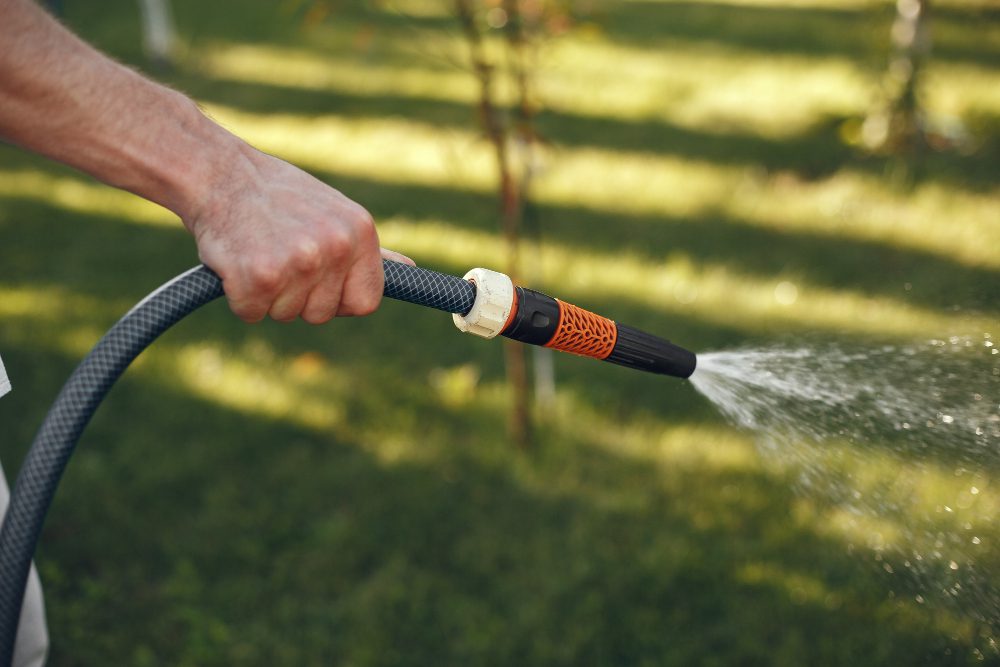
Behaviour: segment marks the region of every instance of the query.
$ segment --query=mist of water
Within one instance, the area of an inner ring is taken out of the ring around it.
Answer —
[[[892,578],[893,594],[914,604],[933,606],[987,624],[991,643],[1000,625],[1000,485],[992,481],[1000,466],[1000,354],[991,334],[971,338],[954,338],[917,345],[868,348],[809,344],[733,350],[700,355],[692,383],[733,422],[753,432],[765,462],[791,475],[796,488],[823,509],[829,531],[837,532],[850,552],[872,560]]]

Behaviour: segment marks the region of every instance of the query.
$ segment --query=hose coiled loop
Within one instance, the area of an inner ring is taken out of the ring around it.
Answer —
[[[110,329],[71,375],[50,409],[27,455],[17,478],[0,534],[0,666],[11,664],[26,581],[45,517],[65,468],[80,436],[109,389],[138,355],[166,330],[195,310],[224,295],[222,280],[209,268],[200,264],[163,285],[140,302]],[[471,283],[456,277],[384,259],[385,296],[452,313],[466,314],[474,305],[476,290]]]
[[[149,295],[113,326],[77,368],[64,386],[45,419],[19,472],[0,535],[0,664],[7,665],[11,663],[26,581],[43,522],[65,467],[83,430],[107,392],[132,361],[163,332],[191,312],[222,295],[222,280],[206,266],[198,266],[178,276]]]

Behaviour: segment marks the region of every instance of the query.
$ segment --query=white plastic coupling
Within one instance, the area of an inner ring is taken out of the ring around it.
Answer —
[[[452,314],[455,324],[461,331],[471,333],[484,338],[492,338],[501,333],[509,317],[514,304],[515,292],[511,279],[505,274],[482,268],[474,268],[465,274],[464,279],[473,282],[476,287],[476,297],[472,308],[467,315]]]

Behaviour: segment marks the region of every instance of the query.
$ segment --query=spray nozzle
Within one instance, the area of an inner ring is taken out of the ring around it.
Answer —
[[[386,295],[452,312],[456,326],[461,330],[486,338],[502,335],[518,341],[591,357],[632,368],[682,378],[688,378],[695,370],[696,358],[693,353],[670,342],[533,290],[517,286],[505,274],[481,268],[472,269],[462,279],[385,260]]]
[[[668,341],[609,319],[574,305],[529,289],[517,287],[515,293],[516,303],[508,324],[501,333],[508,338],[597,359],[640,370],[682,378],[688,378],[695,370],[696,358],[693,353]]]

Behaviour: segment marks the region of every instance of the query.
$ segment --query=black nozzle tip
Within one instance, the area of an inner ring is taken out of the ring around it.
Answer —
[[[688,378],[693,374],[697,362],[695,354],[666,340],[624,325],[617,324],[618,334],[615,346],[610,356],[605,360],[624,366],[649,372],[681,378]]]

